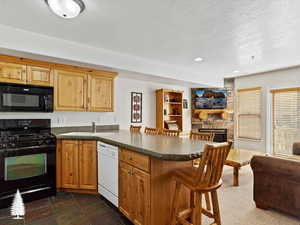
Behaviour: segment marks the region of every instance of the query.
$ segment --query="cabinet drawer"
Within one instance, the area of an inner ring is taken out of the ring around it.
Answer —
[[[149,172],[150,168],[150,160],[149,156],[147,156],[137,153],[123,149],[119,149],[119,156],[120,160],[124,161],[133,166],[143,170]]]

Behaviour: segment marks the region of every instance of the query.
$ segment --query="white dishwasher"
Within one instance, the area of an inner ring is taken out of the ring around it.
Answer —
[[[98,192],[104,197],[117,207],[118,207],[118,147],[107,144],[102,142],[98,142],[97,144],[98,160]]]

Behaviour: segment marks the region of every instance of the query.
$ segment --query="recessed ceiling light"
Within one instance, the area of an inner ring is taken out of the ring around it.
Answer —
[[[85,9],[85,5],[82,0],[45,0],[51,10],[57,15],[63,18],[72,18],[76,17]]]
[[[197,57],[193,60],[197,62],[203,61],[203,58],[199,57]]]
[[[240,73],[240,71],[239,70],[235,70],[232,72],[236,73]]]

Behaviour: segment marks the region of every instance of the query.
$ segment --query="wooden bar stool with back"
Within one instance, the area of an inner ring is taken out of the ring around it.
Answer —
[[[147,134],[158,135],[159,133],[159,129],[155,128],[153,128],[145,127],[144,133],[145,132]]]
[[[137,126],[131,125],[130,127],[130,131],[133,132],[140,132],[141,128],[141,126]]]
[[[178,130],[174,130],[164,129],[162,133],[162,135],[167,136],[174,136],[179,137],[180,133],[180,131]]]
[[[221,221],[218,201],[217,190],[222,184],[221,176],[222,174],[224,164],[230,150],[232,142],[227,143],[213,144],[206,144],[202,155],[200,164],[198,168],[194,167],[189,167],[175,170],[172,177],[176,182],[176,186],[173,199],[172,210],[171,225],[181,224],[186,225],[201,225],[201,218],[202,214],[214,219],[213,225],[221,225]],[[184,210],[178,213],[180,202],[179,202],[182,185],[191,190],[190,201],[190,208]],[[213,210],[211,211],[202,208],[202,195],[206,193],[211,193]]]

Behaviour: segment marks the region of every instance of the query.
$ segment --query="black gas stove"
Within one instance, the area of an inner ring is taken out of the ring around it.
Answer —
[[[56,140],[55,136],[51,134],[51,127],[50,120],[46,119],[19,119],[13,120],[9,119],[7,120],[0,120],[0,208],[6,207],[10,205],[15,192],[19,189],[25,202],[31,201],[56,194]]]

